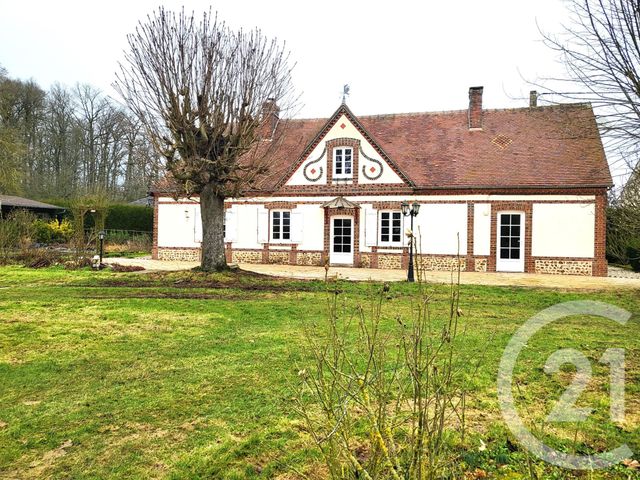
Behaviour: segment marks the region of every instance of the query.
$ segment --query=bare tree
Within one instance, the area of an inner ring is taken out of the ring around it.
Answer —
[[[257,29],[249,31],[233,31],[209,11],[198,21],[193,14],[175,13],[160,8],[136,27],[136,33],[128,36],[129,49],[122,64],[114,86],[145,127],[156,148],[166,160],[166,168],[179,185],[181,193],[200,195],[203,238],[202,243],[202,269],[209,270],[226,268],[223,231],[225,197],[240,195],[252,186],[265,171],[265,148],[260,148],[261,112],[265,103],[281,104],[291,98],[292,88],[289,56],[284,47],[275,40],[269,40]],[[274,123],[269,136],[277,129]]]
[[[610,147],[620,152],[630,165],[637,163],[638,147],[640,143],[640,3],[636,0],[571,0],[570,5],[572,12],[571,22],[560,35],[543,34],[547,45],[559,52],[571,78],[568,82],[576,82],[584,87],[578,91],[570,87],[568,93],[560,93],[562,88],[556,89],[561,97],[592,103],[598,114],[599,122],[610,142]]]

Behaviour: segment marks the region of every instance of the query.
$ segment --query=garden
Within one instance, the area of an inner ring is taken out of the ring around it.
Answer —
[[[0,219],[0,264],[20,264],[33,268],[40,268],[55,265],[62,265],[69,269],[85,267],[91,265],[93,257],[102,251],[103,257],[132,257],[150,255],[152,245],[153,210],[149,207],[123,204],[112,204],[100,196],[77,198],[67,202],[61,202],[65,208],[63,213],[53,216],[39,216],[26,209],[17,209],[10,212]]]

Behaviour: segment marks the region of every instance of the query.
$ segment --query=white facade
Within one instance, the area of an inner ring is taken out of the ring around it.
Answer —
[[[565,259],[569,258],[590,259],[594,257],[596,215],[595,196],[583,195],[527,195],[393,196],[372,196],[345,197],[358,206],[358,219],[351,212],[348,217],[353,219],[352,243],[354,238],[359,238],[357,254],[401,254],[408,246],[406,232],[410,225],[409,218],[400,216],[396,223],[401,227],[400,241],[383,241],[383,213],[389,217],[395,211],[397,220],[399,208],[375,208],[376,204],[399,205],[401,201],[416,202],[420,205],[419,213],[414,220],[414,232],[417,238],[416,251],[423,256],[436,256],[486,258],[499,255],[500,241],[499,225],[495,225],[503,203],[530,205],[531,219],[522,214],[522,255],[547,259],[552,258]],[[332,197],[283,197],[229,199],[225,217],[225,240],[233,251],[261,251],[266,247],[272,251],[329,252],[325,230],[327,214],[322,205]],[[159,197],[157,208],[157,248],[200,248],[202,235],[199,205],[193,200],[176,201],[169,197]],[[275,202],[292,207],[275,210],[290,212],[290,238],[276,240],[273,236],[273,220],[266,206]],[[530,251],[524,250],[525,238],[525,223],[531,225]],[[467,238],[470,228],[473,233],[472,239]],[[468,225],[470,208],[472,225]],[[341,214],[338,209],[331,217]],[[472,250],[467,251],[471,240]],[[500,262],[495,263],[500,271]]]
[[[595,203],[577,203],[575,204],[534,204],[532,220],[532,255],[543,257],[575,257],[592,258],[594,254],[595,232]]]

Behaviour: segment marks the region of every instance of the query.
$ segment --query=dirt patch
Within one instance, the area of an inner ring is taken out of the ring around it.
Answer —
[[[103,287],[112,288],[138,288],[143,289],[147,288],[206,289],[234,289],[253,292],[272,292],[277,293],[311,291],[318,291],[317,282],[306,280],[298,280],[293,286],[290,279],[277,278],[250,272],[240,271],[217,278],[213,275],[197,272],[152,272],[143,276],[107,278],[101,280],[96,284],[74,284],[68,286],[79,288],[99,288]],[[204,298],[196,295],[196,297],[170,297],[173,298]],[[160,298],[167,295],[159,294]]]
[[[174,292],[146,292],[124,293],[120,293],[116,295],[86,295],[82,298],[99,300],[110,299],[185,299],[208,300],[255,300],[256,296],[246,295],[229,295],[210,293],[201,293],[181,292],[178,289]]]
[[[43,478],[46,471],[50,469],[56,463],[57,459],[66,455],[67,451],[65,450],[73,446],[73,442],[71,440],[67,440],[58,447],[48,451],[39,459],[34,461],[29,465],[31,478]]]

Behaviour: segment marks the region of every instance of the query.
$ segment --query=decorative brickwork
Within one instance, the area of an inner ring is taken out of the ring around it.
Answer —
[[[477,271],[475,265],[475,260],[473,256],[474,250],[474,202],[467,202],[467,229],[466,262],[466,271]],[[486,270],[486,263],[485,265],[485,272]]]
[[[375,202],[372,202],[372,208],[376,210],[394,210],[401,211],[401,205],[402,201],[379,201]]]
[[[556,260],[548,259],[535,259],[535,273],[574,275],[582,275],[589,276],[593,274],[593,262],[586,260],[580,261],[564,260],[560,259]]]
[[[606,258],[606,198],[605,194],[601,193],[596,196],[595,211],[595,234],[594,259],[592,271],[592,275],[597,276],[608,276],[608,264]]]
[[[487,258],[475,258],[474,261],[474,271],[479,272],[486,272],[487,270],[487,266],[488,262]]]
[[[274,209],[279,210],[292,210],[296,208],[298,204],[293,202],[288,202],[280,201],[278,202],[273,202],[265,203],[264,206],[265,209],[270,210]]]
[[[338,139],[333,139],[326,142],[327,158],[327,184],[330,185],[334,183],[341,184],[337,179],[333,180],[333,149],[341,147],[351,147],[352,151],[352,178],[347,183],[357,185],[358,181],[359,154],[360,146],[360,140],[351,138],[336,138]]]
[[[153,218],[152,249],[152,259],[156,260],[159,259],[158,254],[158,202],[159,198],[157,194],[154,194],[154,207]]]
[[[360,208],[333,208],[325,207],[324,222],[324,258],[330,258],[330,249],[332,244],[331,233],[331,225],[332,217],[337,215],[342,216],[353,216],[353,222],[352,229],[353,243],[354,265],[358,265],[360,261],[360,241],[359,234],[360,230],[359,225],[359,218]]]
[[[524,259],[524,272],[534,272],[533,258],[531,256],[532,234],[532,201],[495,201],[491,202],[491,223],[490,254],[487,271],[496,272],[497,244],[497,236],[498,220],[497,215],[501,212],[519,212],[524,213],[524,247],[523,251]]]
[[[262,263],[262,255],[263,255],[261,250],[233,250],[232,255],[232,263],[243,263],[258,264]]]
[[[320,266],[322,265],[322,252],[304,252],[298,251],[297,256],[297,265]]]
[[[183,261],[201,261],[201,250],[198,248],[180,248],[158,247],[157,250],[157,259],[160,260]]]

